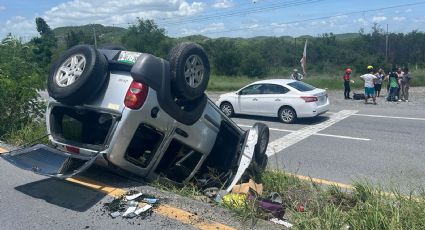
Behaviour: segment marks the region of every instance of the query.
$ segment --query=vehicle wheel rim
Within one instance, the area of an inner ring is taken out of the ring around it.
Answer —
[[[289,109],[284,109],[282,112],[282,113],[281,117],[283,121],[287,122],[291,122],[293,120],[294,116],[293,111]]]
[[[232,113],[232,109],[230,105],[224,104],[226,105],[222,105],[221,110],[226,116],[230,116]]]
[[[260,152],[263,153],[266,151],[268,139],[268,134],[266,131],[262,136],[260,142]]]
[[[202,59],[197,55],[191,55],[186,61],[184,71],[185,79],[187,84],[192,88],[197,88],[202,82],[204,75],[204,65]]]
[[[73,84],[80,78],[84,71],[86,64],[86,60],[85,56],[80,54],[77,54],[70,57],[64,62],[62,64],[58,69],[56,73],[55,78],[56,84],[60,87],[67,87]]]

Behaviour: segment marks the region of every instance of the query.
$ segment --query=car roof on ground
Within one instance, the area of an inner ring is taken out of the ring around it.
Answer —
[[[285,85],[292,82],[295,82],[295,80],[289,79],[269,79],[265,80],[257,81],[251,84],[258,84],[262,83],[261,84],[265,83],[270,84],[274,84]]]

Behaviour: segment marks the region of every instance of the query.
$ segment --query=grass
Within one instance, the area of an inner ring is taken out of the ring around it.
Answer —
[[[252,78],[244,76],[220,76],[212,75],[208,87],[208,91],[234,91],[239,89],[248,84],[259,80],[268,79],[278,78],[287,79],[289,76],[270,76],[259,78]],[[332,74],[312,74],[303,80],[305,82],[319,88],[324,88],[331,90],[342,90],[343,88],[342,74],[330,73]],[[411,72],[413,79],[411,85],[414,86],[425,86],[425,69],[418,69]],[[362,74],[357,73],[353,73],[352,78],[356,82],[350,86],[354,89],[363,89],[363,81],[358,77]],[[386,85],[384,82],[384,88]]]
[[[48,142],[46,125],[44,121],[38,121],[36,122],[30,123],[20,129],[12,131],[4,136],[4,141],[9,144],[12,145],[16,146],[20,146],[28,144],[36,144],[34,143],[30,143],[38,139],[37,143],[46,143]]]
[[[395,190],[391,193],[385,192],[383,188],[373,186],[365,182],[354,183],[354,189],[350,191],[344,190],[336,186],[323,186],[316,184],[311,181],[304,181],[286,173],[281,171],[267,171],[262,174],[260,182],[264,185],[264,190],[263,194],[268,194],[271,192],[278,192],[283,197],[283,203],[286,208],[286,216],[289,222],[294,224],[294,229],[322,229],[331,230],[335,229],[339,230],[344,229],[362,229],[366,230],[371,229],[393,230],[404,229],[425,229],[425,191],[414,197],[410,195],[404,195]],[[271,217],[259,210],[254,200],[247,199],[245,203],[241,205],[221,204],[225,207],[233,211],[235,215],[243,220],[251,220],[254,224],[257,218],[269,219]],[[181,188],[155,183],[153,185],[162,189],[180,194],[187,197],[193,197],[201,195],[203,193],[192,185],[187,185]],[[306,209],[302,212],[298,211],[301,205]]]

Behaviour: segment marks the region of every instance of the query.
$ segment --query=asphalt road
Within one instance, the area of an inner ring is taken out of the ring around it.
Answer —
[[[258,121],[266,123],[271,129],[271,143],[286,143],[284,150],[273,153],[269,161],[269,168],[281,169],[301,175],[349,184],[357,180],[366,180],[372,183],[399,188],[405,191],[411,188],[422,187],[425,183],[425,148],[423,144],[425,137],[425,88],[414,88],[412,92],[412,103],[386,103],[381,97],[378,101],[378,105],[364,104],[360,101],[350,101],[342,100],[342,91],[330,92],[331,112],[319,117],[301,120],[294,124],[283,124],[272,118],[241,116],[232,118],[239,124],[246,128]],[[112,200],[110,195],[67,181],[46,178],[19,169],[0,159],[0,211],[0,229],[150,229],[196,229],[196,223],[189,222],[165,216],[156,212],[145,219],[128,220],[120,218],[112,219],[103,210],[103,204]],[[192,200],[170,193],[159,191],[140,182],[113,174],[100,168],[91,168],[81,176],[102,182],[121,189],[135,189],[152,194],[161,199],[163,203],[197,215],[202,219],[224,224],[237,229],[249,228],[236,220],[229,211],[206,203]],[[255,229],[271,229],[276,226],[267,224]],[[214,101],[219,93],[208,93]],[[345,116],[337,118],[344,111],[350,111]]]
[[[405,192],[425,186],[425,149],[424,145],[425,137],[425,88],[413,88],[411,92],[411,102],[386,102],[384,97],[378,98],[378,105],[366,104],[362,101],[344,100],[342,92],[338,91],[329,92],[331,103],[330,112],[315,118],[300,120],[294,124],[281,124],[278,119],[248,116],[237,116],[233,118],[236,123],[247,127],[259,121],[267,124],[271,130],[271,142],[278,140],[284,143],[290,142],[286,148],[276,153],[269,158],[269,167],[275,169],[281,169],[297,174],[314,178],[324,179],[333,182],[348,184],[358,181],[366,181],[376,185],[380,185],[389,190],[395,188]],[[315,134],[305,137],[305,131],[325,123],[334,115],[348,110],[356,113],[336,122]],[[291,141],[287,139],[289,134],[297,136],[299,134],[299,141],[291,145]],[[218,97],[218,93],[210,93],[210,97],[214,100]]]

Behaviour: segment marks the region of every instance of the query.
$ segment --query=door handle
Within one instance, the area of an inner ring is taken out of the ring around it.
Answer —
[[[258,99],[256,98],[254,98],[253,101],[258,101]]]
[[[275,101],[282,101],[279,99],[275,99]]]

